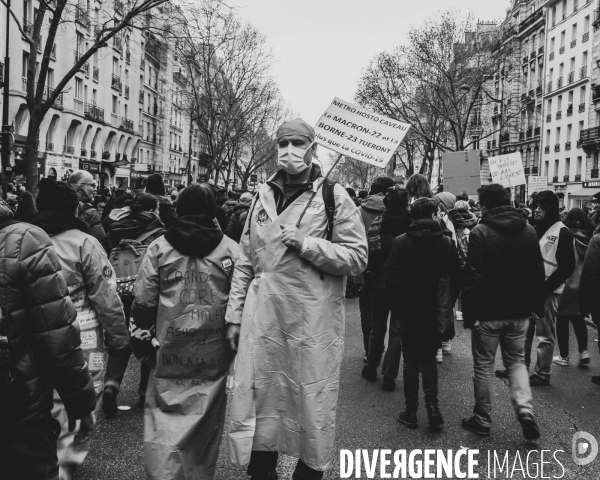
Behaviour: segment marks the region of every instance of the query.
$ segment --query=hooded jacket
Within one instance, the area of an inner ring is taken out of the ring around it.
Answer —
[[[421,336],[430,352],[435,352],[441,340],[437,319],[437,311],[439,279],[447,276],[450,280],[451,300],[453,305],[460,294],[461,270],[457,251],[454,242],[444,234],[440,225],[432,220],[417,220],[411,225],[406,234],[400,236],[395,239],[387,263],[385,278],[386,289],[392,302],[392,312],[398,317],[402,330]]]
[[[361,203],[359,209],[361,215],[365,226],[365,231],[369,232],[368,231],[374,219],[379,216],[382,215],[385,210],[385,206],[382,200],[385,198],[385,194],[381,193],[377,193],[379,194],[370,195],[365,198]]]
[[[0,393],[0,430],[9,427],[23,427],[31,421],[48,416],[52,408],[53,389],[57,390],[66,407],[67,412],[77,418],[83,417],[94,409],[96,398],[90,374],[85,364],[80,344],[79,326],[76,321],[76,311],[69,295],[59,260],[47,234],[39,228],[25,223],[17,223],[0,228],[0,302],[1,312],[0,331],[9,338],[10,363],[19,386],[19,400],[6,398],[4,393]],[[0,207],[0,224],[4,224],[12,215],[9,209]]]
[[[138,213],[129,212],[129,214],[118,219],[111,224],[109,235],[109,250],[114,249],[122,239],[135,239],[145,233],[158,229],[152,236],[145,240],[145,243],[149,244],[155,239],[164,234],[164,226],[156,213],[148,211],[143,211]]]
[[[544,265],[536,232],[526,221],[520,213],[509,205],[488,210],[482,217],[480,222],[470,233],[467,261],[464,272],[462,296],[462,308],[465,328],[471,328],[476,321],[488,321],[525,318],[535,311],[539,316],[544,314]]]

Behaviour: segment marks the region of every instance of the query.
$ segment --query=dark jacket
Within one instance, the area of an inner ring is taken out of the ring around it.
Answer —
[[[80,346],[79,326],[76,321],[76,311],[70,298],[57,255],[47,234],[39,228],[29,224],[19,223],[6,226],[0,230],[0,303],[3,318],[0,322],[0,334],[9,338],[10,363],[16,380],[16,390],[9,394],[0,393],[0,431],[7,426],[22,426],[33,420],[49,415],[53,405],[53,389],[57,390],[68,412],[76,418],[82,418],[95,408],[96,397],[90,374],[86,367]],[[0,209],[0,223],[5,223],[8,218],[4,209]]]
[[[590,241],[583,263],[579,288],[579,309],[581,314],[585,316],[591,313],[592,319],[596,325],[600,325],[600,233],[596,233]]]
[[[391,251],[394,240],[399,236],[407,232],[411,224],[410,214],[407,210],[391,211],[388,210],[383,213],[379,229],[380,243],[381,249],[373,251],[370,249],[369,254],[367,271],[371,272],[372,276],[372,288],[385,288],[385,282],[384,278],[388,258]]]
[[[176,224],[178,217],[174,206],[169,204],[159,204],[159,216],[161,221],[164,225],[166,229],[167,229]]]
[[[574,244],[576,264],[574,271],[570,278],[566,281],[564,289],[560,297],[557,314],[561,316],[580,316],[579,299],[579,288],[584,260],[590,240],[590,234],[584,230],[572,228],[570,231],[574,239]]]
[[[225,232],[228,237],[239,243],[250,206],[250,204],[239,203],[237,206],[233,207],[233,211],[229,220],[229,223]]]
[[[143,234],[158,229],[157,231],[143,242],[149,244],[153,240],[164,234],[165,230],[163,225],[158,215],[153,212],[145,211],[138,213],[131,213],[123,218],[111,224],[109,236],[109,250],[114,249],[122,239],[136,239]]]
[[[380,193],[378,194],[370,195],[365,198],[361,203],[359,209],[365,226],[365,230],[368,231],[374,219],[379,216],[382,215],[385,210],[385,206],[383,200],[386,194]]]
[[[402,329],[422,336],[428,349],[434,352],[438,348],[441,338],[437,321],[437,307],[439,284],[439,279],[448,276],[450,280],[451,298],[453,304],[460,294],[461,276],[461,268],[455,245],[443,232],[439,224],[432,220],[418,220],[410,226],[407,233],[395,238],[387,263],[385,278],[386,289],[392,304],[392,311],[398,318]]]
[[[104,244],[107,238],[105,231],[102,225],[102,220],[100,215],[96,209],[91,204],[80,202],[79,209],[79,217],[88,227],[88,233],[95,238],[102,244]]]
[[[526,221],[521,214],[512,207],[507,206],[491,209],[483,215],[480,222],[470,233],[467,261],[464,272],[462,296],[462,308],[465,328],[471,328],[476,321],[486,321],[524,318],[535,312],[539,315],[543,315],[544,307],[544,265],[536,232]]]

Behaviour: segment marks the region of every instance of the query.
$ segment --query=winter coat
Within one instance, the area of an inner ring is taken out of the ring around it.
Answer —
[[[365,230],[367,233],[374,219],[379,216],[382,215],[385,210],[385,206],[383,201],[385,194],[381,193],[377,193],[379,194],[370,195],[365,198],[361,203],[359,209],[365,228]]]
[[[543,290],[545,281],[544,265],[536,232],[513,207],[505,206],[489,210],[482,217],[480,222],[470,233],[467,262],[464,272],[462,295],[462,309],[465,327],[469,328],[477,321],[493,321],[529,317],[532,311],[543,316],[544,306],[544,294]]]
[[[144,443],[146,471],[149,478],[157,480],[212,480],[214,476],[225,419],[226,401],[226,375],[232,355],[225,337],[226,333],[225,315],[230,287],[231,274],[238,255],[238,245],[223,234],[210,217],[203,215],[185,216],[162,237],[151,244],[143,261],[135,285],[135,300],[132,307],[131,345],[138,359],[145,357],[153,350],[148,340],[142,340],[138,332],[154,331],[159,344],[146,396]]]
[[[155,230],[155,232],[143,242],[149,244],[155,239],[163,235],[165,231],[164,226],[156,213],[148,211],[143,211],[139,213],[128,212],[129,214],[120,218],[112,223],[110,228],[108,244],[110,250],[114,249],[122,239],[135,239],[145,233]]]
[[[237,242],[239,242],[241,237],[244,226],[248,213],[250,206],[249,204],[241,204],[241,203],[234,207],[226,231],[225,229],[225,234],[232,239]]]
[[[437,350],[441,341],[437,317],[439,279],[448,276],[450,283],[451,300],[453,305],[460,294],[461,278],[461,270],[457,251],[454,242],[444,234],[440,225],[432,220],[417,220],[411,225],[406,233],[395,239],[387,262],[385,281],[387,293],[391,301],[391,311],[398,319],[402,330],[418,335],[423,339],[425,347],[431,353]]]
[[[80,202],[79,207],[79,213],[78,217],[87,225],[89,234],[98,240],[102,245],[107,240],[107,236],[104,230],[101,217],[97,210],[89,203]]]
[[[2,317],[0,329],[9,339],[9,351],[18,388],[17,398],[0,398],[0,430],[8,426],[24,426],[34,420],[44,418],[52,409],[53,388],[57,390],[69,413],[76,418],[82,418],[94,409],[96,399],[91,377],[85,363],[80,344],[79,326],[76,321],[76,310],[71,300],[59,260],[47,234],[39,228],[24,222],[6,226],[0,230],[0,304]],[[9,218],[5,209],[0,207],[0,223],[5,223]]]
[[[384,289],[386,284],[384,278],[388,258],[395,238],[407,232],[411,224],[410,214],[407,210],[393,211],[386,210],[382,216],[379,226],[380,249],[376,250],[372,250],[370,245],[367,271],[372,274],[371,283],[372,287]],[[368,235],[370,236],[375,222],[373,222],[369,230]]]
[[[564,316],[580,316],[579,299],[579,289],[584,261],[587,250],[590,240],[590,236],[586,231],[579,229],[569,229],[573,236],[574,250],[576,265],[572,276],[566,281],[565,286],[560,298],[557,313],[557,315]]]
[[[345,275],[359,275],[366,267],[368,252],[364,227],[358,210],[343,187],[335,183],[334,194],[336,210],[331,243],[326,239],[327,223],[319,168],[313,165],[309,182],[299,189],[296,195],[286,202],[284,187],[285,172],[280,171],[261,187],[259,194],[255,196],[240,244],[241,252],[234,271],[226,319],[228,323],[242,324],[230,413],[229,444],[230,458],[234,463],[247,464],[252,450],[278,451],[299,458],[312,469],[323,471],[331,466],[337,454],[335,448],[335,423],[345,328]],[[281,225],[295,224],[313,192],[317,192],[298,228],[306,236],[300,252],[282,244]]]
[[[582,268],[579,289],[579,310],[582,315],[585,316],[591,313],[592,319],[596,325],[600,325],[600,233],[595,233],[590,242],[586,252]]]
[[[164,225],[166,229],[167,229],[174,225],[177,221],[178,217],[174,206],[169,204],[159,204],[159,216],[161,221]]]

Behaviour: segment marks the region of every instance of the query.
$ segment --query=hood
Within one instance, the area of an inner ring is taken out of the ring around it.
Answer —
[[[429,246],[440,240],[443,236],[442,226],[433,220],[425,219],[413,221],[407,232],[407,235],[410,240],[422,246]]]
[[[4,223],[10,220],[14,220],[16,219],[16,215],[15,214],[9,205],[5,201],[0,199],[0,224]]]
[[[145,232],[158,228],[164,228],[164,224],[161,222],[159,217],[155,212],[143,211],[138,214],[131,213],[127,216],[116,221],[111,225],[110,234],[113,236],[115,244],[122,239],[135,239]]]
[[[385,206],[383,202],[385,196],[382,192],[377,194],[367,196],[362,202],[360,206],[368,212],[378,214],[382,214],[385,210]]]
[[[232,209],[233,214],[242,212],[243,211],[249,210],[250,206],[250,204],[247,204],[239,203]]]
[[[224,235],[221,229],[217,226],[212,218],[207,215],[187,215],[179,218],[178,222],[167,230],[164,237],[176,250],[184,255],[196,258],[203,258],[210,254],[221,242]]]
[[[527,222],[523,216],[513,207],[509,206],[504,206],[491,209],[484,214],[481,219],[481,223],[489,226],[500,233],[507,236],[516,236],[524,230],[527,224]]]
[[[116,221],[120,220],[125,217],[130,213],[130,208],[131,207],[127,206],[126,207],[116,208],[111,210],[109,217],[112,221]]]
[[[399,236],[407,231],[411,224],[410,213],[406,210],[386,210],[382,216],[381,229],[380,231],[382,235],[387,234],[391,234],[395,236]]]
[[[33,218],[32,223],[42,229],[49,235],[56,235],[69,230],[79,230],[85,233],[88,233],[88,227],[83,221],[71,214],[64,212],[53,210],[47,210],[40,212]]]
[[[585,256],[591,237],[587,231],[580,229],[575,228],[571,228],[570,231],[574,237],[575,243],[574,241],[575,247],[579,256],[582,261]]]

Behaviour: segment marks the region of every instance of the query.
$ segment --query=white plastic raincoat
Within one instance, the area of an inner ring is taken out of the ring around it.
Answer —
[[[232,354],[226,341],[225,311],[227,306],[231,274],[238,255],[239,245],[225,236],[215,249],[203,258],[194,258],[178,252],[163,236],[150,245],[137,277],[135,287],[135,299],[132,314],[135,325],[145,329],[155,325],[157,339],[160,345],[156,355],[156,365],[151,374],[146,397],[144,440],[145,465],[148,478],[155,480],[211,480],[214,476],[225,421],[226,401],[226,376]]]
[[[368,250],[364,226],[359,211],[344,189],[336,183],[334,191],[336,209],[332,241],[326,241],[327,221],[319,178],[278,216],[273,186],[264,184],[251,208],[242,236],[240,257],[235,267],[226,319],[228,323],[241,324],[239,347],[231,405],[229,437],[230,457],[233,462],[243,464],[249,463],[251,450],[278,451],[300,459],[311,468],[321,471],[329,469],[334,456],[335,419],[345,330],[345,276],[359,274],[366,269]],[[307,236],[300,253],[281,243],[281,226],[296,223],[313,190],[318,191],[298,229]]]

